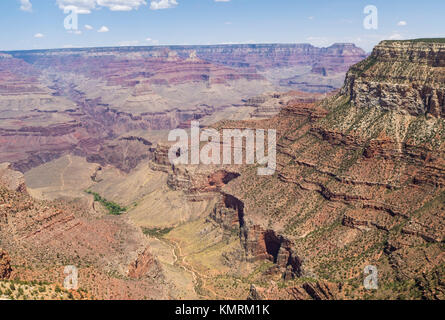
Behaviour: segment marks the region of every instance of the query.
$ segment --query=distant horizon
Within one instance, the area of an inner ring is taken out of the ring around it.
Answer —
[[[100,49],[115,49],[119,48],[123,49],[128,48],[164,48],[181,47],[179,48],[188,47],[207,47],[230,46],[240,46],[283,45],[287,45],[291,46],[296,45],[309,45],[315,48],[321,49],[325,49],[337,45],[353,45],[358,48],[361,49],[368,54],[372,52],[373,48],[371,51],[367,51],[363,48],[359,46],[355,43],[347,42],[339,42],[333,43],[327,46],[317,46],[310,43],[284,43],[286,42],[280,43],[279,42],[273,43],[239,43],[235,44],[231,43],[209,44],[208,45],[198,44],[190,44],[152,45],[144,45],[122,46],[99,46],[77,47],[62,48],[58,47],[52,48],[32,49],[14,50],[0,50],[1,53],[28,52],[51,51],[64,51],[77,50]],[[424,42],[435,42],[433,40],[441,40],[445,41],[445,37],[441,38],[418,38],[399,40],[381,40],[376,46],[382,42],[387,41],[394,41],[407,42],[411,41]]]
[[[97,46],[75,47],[69,47],[61,48],[63,47],[45,48],[32,49],[12,50],[0,50],[1,53],[22,52],[55,51],[53,50],[62,51],[78,50],[95,49],[112,49],[123,48],[121,49],[130,48],[161,48],[184,47],[207,47],[230,46],[248,46],[287,45],[291,46],[298,45],[309,45],[315,48],[321,49],[325,49],[337,45],[353,45],[358,48],[367,51],[357,45],[358,44],[348,42],[340,43],[342,42],[337,42],[327,46],[317,46],[310,43],[299,42],[291,43],[282,43],[278,42],[274,43],[260,43],[227,43],[205,44],[173,44],[169,45],[165,44],[155,45],[140,45],[118,46]]]
[[[131,47],[184,46],[189,45],[204,46],[238,44],[310,44],[316,47],[325,48],[335,43],[352,43],[369,53],[377,43],[383,40],[396,40],[444,37],[445,31],[442,14],[445,10],[445,3],[434,0],[425,0],[421,3],[413,0],[395,0],[391,1],[375,0],[371,3],[367,0],[320,0],[303,3],[292,0],[277,0],[273,2],[265,0],[156,0],[138,0],[132,1],[118,0],[108,1],[86,0],[5,0],[0,2],[0,11],[3,15],[0,21],[0,28],[8,31],[0,33],[0,51],[4,52],[72,48]],[[367,19],[371,14],[370,7],[375,9],[375,19],[371,19],[375,25],[366,28]],[[76,19],[71,19],[74,9],[76,13]]]

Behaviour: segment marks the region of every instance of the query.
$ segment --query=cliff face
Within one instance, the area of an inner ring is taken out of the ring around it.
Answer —
[[[59,156],[63,153],[74,149],[84,141],[90,139],[90,132],[83,126],[76,109],[75,103],[59,95],[44,82],[41,70],[19,59],[15,59],[11,56],[0,57],[0,162],[11,162],[13,166],[23,171],[51,160]]]
[[[51,70],[60,75],[64,73],[75,73],[77,78],[82,75],[90,79],[104,79],[108,86],[119,86],[130,88],[141,85],[146,86],[145,95],[135,90],[136,96],[145,100],[154,93],[158,93],[157,102],[163,104],[169,104],[169,97],[157,86],[182,85],[189,83],[201,83],[207,86],[230,85],[236,81],[256,82],[257,87],[256,94],[262,93],[266,88],[264,81],[279,85],[280,81],[290,77],[305,75],[306,87],[315,86],[308,91],[317,91],[316,86],[333,79],[342,78],[350,66],[366,58],[366,52],[352,44],[335,44],[327,48],[318,48],[308,44],[265,44],[263,45],[236,45],[190,46],[140,47],[71,49],[58,50],[9,52],[17,61],[25,61],[41,70]],[[247,97],[254,88],[243,83],[245,87],[243,94]],[[339,88],[341,84],[331,81],[330,88]],[[208,97],[200,97],[200,103],[207,103]],[[320,86],[318,91],[323,92],[331,89]],[[134,99],[130,99],[127,104],[138,104]],[[186,97],[182,97],[182,104],[187,104]],[[225,95],[235,93],[226,91]],[[302,89],[295,85],[294,89]],[[225,99],[223,94],[219,99]]]
[[[74,58],[89,57],[103,57],[110,61],[117,57],[124,57],[134,59],[145,57],[157,58],[159,60],[178,61],[182,58],[195,64],[201,60],[237,68],[247,68],[252,67],[256,69],[285,66],[291,66],[296,64],[305,65],[322,65],[331,70],[338,70],[347,71],[348,67],[342,64],[352,64],[363,59],[367,55],[364,51],[353,44],[339,43],[326,48],[318,48],[308,44],[258,44],[224,45],[195,46],[127,47],[103,48],[79,49],[38,50],[7,53],[32,64],[39,63],[48,63],[52,56],[67,61]]]
[[[374,51],[370,58],[350,68],[342,93],[314,105],[290,102],[276,118],[262,122],[263,126],[278,129],[278,171],[273,177],[258,177],[254,169],[242,169],[240,177],[228,184],[222,191],[242,203],[243,215],[240,236],[249,258],[254,259],[267,258],[275,263],[275,268],[287,281],[285,290],[264,290],[265,297],[289,297],[290,292],[308,294],[315,285],[307,283],[301,286],[301,276],[319,284],[314,287],[325,287],[327,283],[342,283],[331,292],[338,298],[357,298],[365,295],[377,298],[444,298],[445,288],[442,280],[445,260],[445,209],[443,205],[445,188],[445,127],[442,96],[445,72],[443,65],[443,43],[396,42],[382,42]],[[381,290],[373,292],[363,290],[363,268],[368,265],[375,265],[379,269]],[[236,210],[232,210],[232,217],[223,221],[236,221]],[[230,205],[227,210],[218,212],[230,213]]]
[[[196,48],[197,56],[205,60],[223,64],[223,65],[243,67],[254,67],[257,69],[267,69],[273,67],[287,67],[295,65],[309,65],[313,67],[321,66],[332,72],[347,72],[348,66],[366,57],[366,53],[361,49],[352,44],[335,44],[327,48],[318,48],[308,44],[260,44],[254,45],[205,46]],[[188,52],[185,47],[182,52]]]
[[[445,43],[397,41],[384,41],[375,48],[370,57],[351,68],[347,75],[346,82],[342,92],[350,96],[352,101],[359,107],[366,107],[373,106],[389,110],[395,110],[399,112],[405,112],[415,116],[429,114],[436,117],[445,117]]]

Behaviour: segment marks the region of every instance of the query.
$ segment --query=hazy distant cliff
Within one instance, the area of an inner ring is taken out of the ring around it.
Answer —
[[[148,57],[164,57],[168,56],[168,52],[175,52],[179,57],[188,58],[192,52],[196,52],[197,58],[229,66],[240,67],[271,67],[288,66],[296,64],[329,64],[337,70],[342,70],[346,71],[349,67],[348,64],[357,62],[366,57],[366,53],[361,49],[352,44],[344,43],[338,43],[326,48],[320,48],[307,44],[250,44],[226,45],[169,46],[131,47],[77,48],[79,49],[64,49],[20,51],[8,52],[16,57],[23,59],[28,62],[33,63],[42,56],[67,56],[71,55],[86,56],[96,56],[107,55],[135,57],[141,55]],[[336,65],[341,63],[341,67]]]
[[[327,48],[319,48],[306,44],[262,44],[254,45],[125,47],[66,49],[19,51],[0,53],[0,114],[0,162],[9,161],[22,171],[51,160],[67,151],[74,151],[83,154],[96,154],[103,139],[139,129],[172,129],[192,119],[198,119],[222,109],[242,103],[242,99],[259,95],[265,92],[296,90],[322,93],[341,88],[347,68],[366,57],[364,51],[351,44],[337,44]]]

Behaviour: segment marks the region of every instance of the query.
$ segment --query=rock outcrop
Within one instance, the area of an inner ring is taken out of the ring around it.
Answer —
[[[127,273],[129,277],[134,279],[138,279],[149,276],[151,272],[151,274],[155,273],[157,278],[160,268],[155,258],[151,253],[148,246],[142,253],[140,253],[137,259],[131,263],[128,269],[128,273]]]
[[[27,189],[24,176],[23,174],[12,169],[10,163],[3,163],[1,164],[0,165],[0,181],[2,182],[3,186],[12,191],[16,191],[24,193],[26,193],[26,189]]]
[[[254,46],[178,48],[137,49],[129,57],[129,48],[62,51],[70,62],[74,51],[88,61],[103,61],[113,72],[103,74],[93,68],[79,72],[104,84],[114,102],[84,99],[91,93],[67,76],[63,57],[56,57],[55,68],[65,74],[57,91],[76,98],[83,106],[78,112],[97,121],[99,127],[108,142],[95,149],[95,161],[112,164],[128,171],[141,160],[153,159],[146,167],[163,172],[169,191],[181,193],[181,200],[196,203],[208,196],[208,216],[183,229],[215,247],[231,245],[222,258],[236,280],[245,264],[254,269],[246,279],[260,279],[244,292],[252,299],[443,299],[445,212],[445,124],[443,116],[444,88],[443,40],[382,42],[367,59],[351,68],[341,90],[322,101],[306,99],[305,95],[265,95],[245,100],[259,115],[256,120],[218,122],[214,127],[218,129],[272,128],[277,130],[277,170],[273,176],[259,176],[252,166],[197,166],[172,165],[167,157],[169,144],[155,144],[139,135],[114,135],[122,132],[155,126],[186,126],[197,106],[180,112],[179,118],[155,118],[168,113],[165,108],[154,115],[140,112],[139,107],[160,87],[172,84],[179,86],[189,82],[207,85],[228,84],[232,76],[237,80],[261,81],[258,75],[268,68],[295,66],[298,60],[311,67],[311,72],[322,78],[342,70],[328,64],[354,60],[360,52],[351,46],[339,45],[319,51],[310,46]],[[102,279],[110,279],[98,265],[133,279],[124,282],[115,277],[112,292],[126,291],[122,295],[134,297],[150,292],[162,295],[162,288],[151,282],[163,283],[156,261],[140,236],[122,217],[103,217],[96,212],[94,218],[83,211],[58,206],[52,203],[34,201],[20,191],[3,188],[0,194],[1,245],[16,259],[22,257],[34,264],[30,251],[47,261],[55,261],[61,253],[65,260],[91,263]],[[370,291],[363,289],[364,268],[371,265],[378,267],[380,290]],[[45,70],[51,60],[42,52],[15,54]],[[136,67],[144,59],[143,54],[149,55],[147,65],[156,62],[159,74],[135,73]],[[177,247],[183,267],[197,275],[192,266],[196,259],[186,259]],[[133,150],[133,158],[120,157],[121,150]],[[128,94],[117,109],[117,97],[124,91]],[[204,116],[208,107],[201,106],[195,119]],[[217,289],[235,290],[242,281],[234,281],[235,285]],[[198,77],[207,66],[211,77]],[[132,296],[124,287],[133,285],[136,291]],[[99,296],[105,292],[102,286],[95,291]],[[210,275],[205,281],[207,286],[214,280]],[[116,73],[123,66],[129,73]],[[211,230],[219,235],[214,239],[210,237]],[[125,143],[134,144],[133,148],[125,149]],[[216,251],[204,255],[213,259]],[[228,69],[237,70],[231,75],[226,74]],[[195,244],[187,242],[187,251]],[[298,83],[298,77],[287,81]],[[96,144],[84,142],[93,149]],[[265,119],[278,111],[279,115]]]
[[[10,278],[12,272],[11,261],[9,255],[4,250],[0,248],[0,280],[9,279],[9,276]]]
[[[381,109],[408,113],[415,116],[428,114],[437,117],[445,117],[445,42],[399,41],[384,41],[375,47],[370,57],[351,68],[347,76],[345,85],[342,92],[348,95],[357,107],[377,107]]]

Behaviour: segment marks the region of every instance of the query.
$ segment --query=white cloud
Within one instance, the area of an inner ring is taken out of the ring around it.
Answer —
[[[41,33],[38,33],[34,35],[34,38],[42,38],[45,36]]]
[[[229,2],[232,0],[215,0],[215,2]]]
[[[135,10],[139,9],[139,7],[147,5],[148,0],[56,0],[57,3],[60,9],[68,11],[75,11],[80,14],[87,14],[91,13],[95,9],[99,9],[103,7],[107,8],[112,11],[128,11]],[[165,9],[172,8],[176,7],[178,4],[177,0],[150,0],[150,9],[155,10]],[[214,0],[217,2],[228,2],[231,0]],[[24,1],[30,1],[28,0],[21,0]]]
[[[75,11],[80,14],[87,14],[91,13],[91,10],[96,8],[96,0],[57,0],[57,5],[58,3],[59,8],[65,11]]]
[[[155,10],[166,9],[176,7],[178,4],[176,0],[152,0],[150,4],[150,9]]]
[[[103,33],[109,32],[109,28],[105,26],[103,26],[96,32]]]
[[[32,5],[30,1],[28,0],[20,0],[20,5],[21,3],[20,10],[30,12],[32,11]]]
[[[145,0],[97,0],[98,7],[99,6],[107,7],[112,11],[130,11],[134,9],[138,9],[141,5],[145,5],[147,4]]]
[[[399,21],[397,25],[400,26],[406,26],[407,24],[407,22],[405,21]]]
[[[105,7],[112,11],[126,11],[137,10],[141,6],[147,4],[146,0],[57,0],[57,3],[60,9],[64,10],[75,11],[80,14],[89,14],[94,9],[98,8]]]
[[[83,27],[87,30],[93,30],[93,27],[90,25],[87,24]]]

